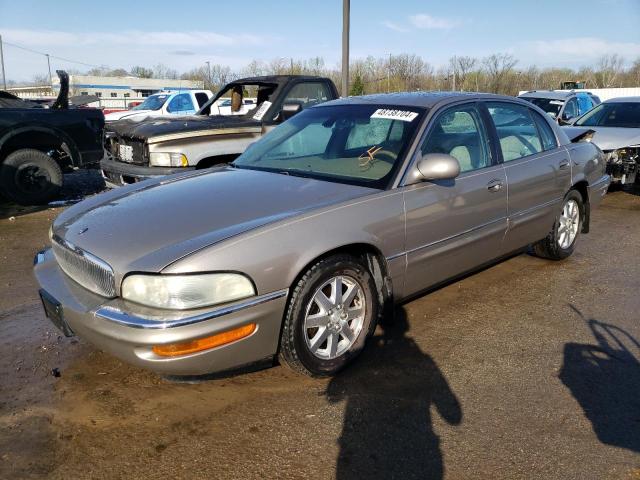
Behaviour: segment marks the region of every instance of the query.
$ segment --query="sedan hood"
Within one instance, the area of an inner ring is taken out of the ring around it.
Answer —
[[[134,117],[130,119],[126,117],[122,120],[110,123],[108,129],[115,132],[119,135],[132,138],[144,139],[159,136],[181,133],[195,132],[205,130],[248,127],[260,127],[261,123],[248,117],[240,116],[222,116],[190,115],[188,116],[154,117]]]
[[[159,271],[176,260],[197,250],[258,227],[318,208],[376,192],[372,189],[279,174],[227,167],[143,182],[93,197],[68,209],[57,218],[53,226],[54,234],[102,259],[113,267],[118,279],[129,271]]]
[[[126,118],[130,119],[133,118],[144,118],[156,113],[152,110],[128,110],[126,111],[112,112],[105,115],[105,121],[110,122],[120,120]]]
[[[590,129],[596,132],[593,136],[591,142],[598,146],[601,150],[606,151],[632,146],[640,145],[640,128],[597,127],[578,126],[574,127],[563,127],[563,129],[571,139],[583,132]]]

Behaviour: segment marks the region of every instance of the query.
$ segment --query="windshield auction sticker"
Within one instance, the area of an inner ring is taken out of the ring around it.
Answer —
[[[267,101],[263,101],[256,111],[256,112],[252,118],[259,121],[262,120],[263,117],[269,108],[272,104],[271,102]]]
[[[418,115],[418,113],[410,111],[403,110],[389,109],[377,109],[371,116],[371,118],[379,118],[393,120],[399,120],[409,122],[413,121]]]

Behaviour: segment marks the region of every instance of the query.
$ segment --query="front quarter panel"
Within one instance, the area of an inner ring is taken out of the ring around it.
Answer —
[[[385,258],[395,257],[394,266],[388,266],[395,293],[400,293],[404,271],[404,212],[402,193],[394,190],[376,193],[279,222],[242,234],[184,257],[165,268],[162,273],[180,273],[204,271],[237,271],[247,274],[255,283],[258,295],[290,287],[301,272],[315,259],[337,248],[355,244],[368,244],[379,250]]]

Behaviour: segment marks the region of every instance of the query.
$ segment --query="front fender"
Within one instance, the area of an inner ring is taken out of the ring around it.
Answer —
[[[327,252],[352,244],[368,244],[380,251],[387,258],[397,256],[404,251],[404,205],[401,191],[385,191],[264,226],[236,236],[191,254],[166,267],[162,273],[181,273],[203,271],[238,271],[249,275],[255,283],[259,294],[267,293],[290,287],[306,266]],[[402,271],[390,271],[391,281],[397,280],[403,275]]]

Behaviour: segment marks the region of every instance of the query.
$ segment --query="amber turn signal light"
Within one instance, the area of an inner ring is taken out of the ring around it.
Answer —
[[[210,349],[237,341],[250,335],[256,330],[256,323],[251,323],[241,327],[223,332],[209,337],[206,337],[191,341],[182,343],[152,346],[152,350],[157,356],[170,357],[184,355]]]

